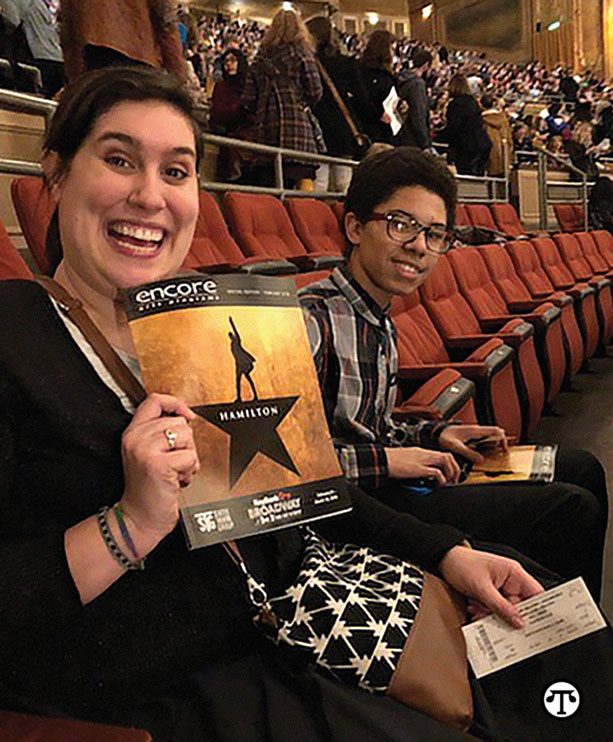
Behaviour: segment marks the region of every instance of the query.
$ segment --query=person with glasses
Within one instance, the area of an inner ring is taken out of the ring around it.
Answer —
[[[440,256],[451,247],[457,192],[454,178],[446,167],[427,154],[411,147],[398,147],[366,158],[355,170],[345,202],[344,226],[348,245],[346,266],[334,269],[330,277],[301,289],[300,296],[328,419],[339,460],[348,480],[392,507],[426,521],[451,524],[478,539],[508,544],[564,576],[583,575],[594,595],[599,596],[607,515],[607,494],[603,468],[593,455],[584,451],[558,451],[555,481],[549,484],[513,484],[457,487],[461,473],[456,456],[477,463],[483,459],[468,443],[483,437],[506,449],[506,431],[496,426],[458,425],[444,421],[415,420],[399,423],[391,419],[397,392],[397,357],[395,328],[387,312],[393,295],[409,295],[430,275]]]

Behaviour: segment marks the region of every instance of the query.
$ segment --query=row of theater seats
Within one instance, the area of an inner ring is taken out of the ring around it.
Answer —
[[[222,199],[222,208],[211,194],[201,190],[199,197],[199,216],[193,242],[184,264],[185,269],[197,269],[206,272],[222,272],[235,271],[276,275],[297,273],[301,271],[330,268],[342,261],[344,241],[339,224],[339,219],[331,207],[314,199],[287,199],[285,207],[279,199],[266,195],[226,192]],[[25,238],[37,268],[43,275],[50,275],[55,267],[46,244],[46,236],[55,205],[39,177],[23,177],[13,180],[11,187],[13,202]]]
[[[528,236],[513,206],[507,203],[494,203],[488,206],[484,204],[459,204],[456,213],[456,225],[460,227],[467,226],[472,226],[501,232],[508,237],[521,237]],[[574,203],[554,204],[554,212],[561,232],[574,232],[584,230],[584,209],[582,204]]]
[[[526,232],[510,204],[478,205],[459,205],[457,220],[496,230],[509,238],[506,242],[476,247],[457,247],[439,261],[436,269],[418,293],[395,301],[392,310],[398,331],[402,403],[398,414],[424,414],[501,423],[516,439],[526,439],[536,427],[545,406],[551,404],[563,385],[610,339],[613,328],[613,305],[609,278],[613,271],[613,239],[608,232],[560,233],[525,239]],[[342,260],[344,242],[340,226],[342,204],[329,205],[314,199],[288,199],[285,204],[271,196],[226,192],[220,206],[210,193],[200,192],[200,211],[195,237],[183,267],[209,272],[242,271],[275,275],[292,274],[297,287],[303,286],[325,275]],[[23,232],[39,272],[47,275],[54,271],[46,246],[45,237],[54,206],[38,178],[19,178],[12,183],[12,195]],[[28,276],[29,270],[12,246],[2,251],[0,266],[4,276]]]

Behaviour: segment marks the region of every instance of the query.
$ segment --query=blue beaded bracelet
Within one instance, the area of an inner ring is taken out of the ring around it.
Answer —
[[[97,519],[100,532],[104,542],[109,552],[118,564],[126,570],[145,570],[145,558],[141,559],[134,562],[127,558],[117,543],[109,527],[108,520],[108,514],[111,509],[107,506],[103,506],[97,513]]]

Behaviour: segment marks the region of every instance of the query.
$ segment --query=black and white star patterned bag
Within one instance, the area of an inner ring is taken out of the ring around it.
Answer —
[[[255,623],[279,645],[286,645],[305,656],[321,672],[343,683],[372,693],[389,695],[442,721],[466,729],[472,718],[472,698],[469,684],[465,645],[460,627],[465,618],[463,603],[443,581],[410,563],[367,547],[350,544],[330,544],[307,527],[303,531],[305,548],[299,576],[281,596],[268,598],[264,586],[248,573],[241,559],[240,565],[246,576],[251,600],[259,608]],[[230,550],[236,560],[238,552]]]

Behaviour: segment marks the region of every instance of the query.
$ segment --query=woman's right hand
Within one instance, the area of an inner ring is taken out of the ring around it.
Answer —
[[[122,453],[125,481],[125,488],[121,504],[125,516],[129,521],[129,530],[135,529],[140,536],[139,541],[150,543],[152,548],[175,527],[179,515],[178,496],[181,487],[189,484],[200,468],[199,461],[192,431],[188,423],[197,416],[182,399],[166,394],[150,394],[138,407],[129,426],[125,430],[122,437]],[[176,436],[174,447],[170,445],[167,435],[171,430]]]

